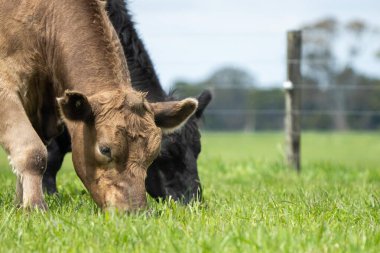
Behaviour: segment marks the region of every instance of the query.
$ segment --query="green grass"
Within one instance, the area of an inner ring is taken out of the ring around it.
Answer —
[[[14,193],[14,177],[8,167],[5,155],[0,156],[0,180],[2,188],[0,195],[0,252],[184,252],[378,252],[380,245],[380,133],[307,133],[303,135],[303,170],[300,176],[283,166],[283,136],[279,133],[250,134],[246,133],[204,133],[202,138],[203,148],[199,163],[200,176],[204,187],[205,203],[182,206],[171,202],[159,203],[149,200],[150,210],[145,213],[130,215],[101,212],[94,204],[75,175],[69,159],[65,161],[64,169],[59,177],[60,196],[47,198],[50,209],[48,213],[27,212],[15,209],[12,202]]]

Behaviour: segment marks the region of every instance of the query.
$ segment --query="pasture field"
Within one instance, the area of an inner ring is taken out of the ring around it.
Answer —
[[[303,170],[300,176],[283,165],[283,135],[279,133],[206,133],[202,137],[203,149],[199,162],[200,175],[204,190],[205,203],[185,206],[171,202],[159,203],[149,199],[150,210],[145,213],[129,215],[109,212],[103,213],[93,203],[75,174],[69,156],[65,161],[64,168],[58,177],[60,195],[46,198],[50,209],[47,213],[30,212],[14,209],[13,201],[15,178],[10,169],[4,152],[0,156],[0,252],[189,252],[374,252],[379,252],[380,246],[380,133],[306,133],[302,136],[303,154]]]

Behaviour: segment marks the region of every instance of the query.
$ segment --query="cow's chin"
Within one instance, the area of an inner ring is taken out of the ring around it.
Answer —
[[[96,173],[97,177],[92,180],[85,180],[91,183],[85,187],[89,190],[92,197],[99,207],[106,210],[109,209],[116,209],[121,211],[132,212],[138,211],[145,208],[147,205],[145,185],[145,176],[139,178],[128,175],[122,175],[118,173],[115,173],[115,170],[106,170],[101,169],[100,172]]]

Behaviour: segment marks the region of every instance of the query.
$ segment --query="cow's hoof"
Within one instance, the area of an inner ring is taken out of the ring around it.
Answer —
[[[44,185],[43,188],[44,192],[45,192],[49,195],[53,195],[58,194],[58,191],[55,185]]]
[[[39,201],[35,201],[31,203],[29,203],[23,206],[27,210],[33,210],[40,211],[44,212],[48,210],[48,207],[45,201],[43,200]]]
[[[56,185],[56,181],[54,177],[52,177],[44,175],[43,180],[43,189],[47,194],[52,195],[57,194],[58,192]]]

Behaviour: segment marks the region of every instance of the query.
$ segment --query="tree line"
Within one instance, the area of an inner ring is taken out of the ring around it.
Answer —
[[[368,74],[359,67],[363,57],[369,56],[380,61],[380,43],[375,38],[380,38],[380,30],[359,20],[353,20],[343,24],[332,18],[326,18],[302,27],[303,35],[303,48],[302,71],[303,75],[302,96],[302,128],[317,130],[374,130],[380,128],[380,80],[378,76]],[[255,79],[249,72],[242,69],[227,66],[214,72],[207,78],[199,82],[189,82],[185,80],[179,80],[175,82],[174,89],[180,97],[195,96],[205,89],[209,89],[213,92],[214,98],[207,111],[204,127],[209,130],[278,130],[283,128],[284,106],[284,93],[280,83],[274,88],[260,88]]]

